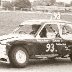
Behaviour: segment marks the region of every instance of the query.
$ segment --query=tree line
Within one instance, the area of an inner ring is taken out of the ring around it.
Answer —
[[[12,10],[16,8],[16,9],[20,10],[24,8],[31,8],[33,6],[39,6],[37,5],[42,6],[48,6],[52,5],[57,1],[55,0],[36,0],[31,4],[30,0],[15,0],[11,2],[9,1],[3,1],[2,5],[5,9]],[[1,3],[1,0],[0,1]]]
[[[5,9],[12,10],[14,9],[14,7],[18,9],[19,10],[22,8],[31,8],[31,4],[29,0],[15,0],[11,2],[9,1],[3,1],[2,5]]]

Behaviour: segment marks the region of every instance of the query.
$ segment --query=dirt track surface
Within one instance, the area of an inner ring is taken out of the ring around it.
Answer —
[[[0,63],[0,72],[71,72],[72,70],[72,64],[70,60],[71,59],[57,59],[53,60],[31,60],[28,65],[29,66],[27,66],[24,68],[14,68],[9,64],[4,63]]]

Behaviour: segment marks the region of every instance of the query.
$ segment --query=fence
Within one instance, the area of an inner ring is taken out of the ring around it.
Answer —
[[[7,10],[16,11],[47,11],[45,12],[52,11],[72,11],[72,7],[63,7],[51,6],[35,6],[37,7],[27,8],[22,8],[16,7],[12,7],[12,9],[7,8],[3,7],[0,7],[0,11],[3,10],[9,11]]]
[[[7,10],[15,11],[19,10],[20,11],[30,11],[32,9],[30,8],[24,8],[14,7],[10,8],[0,7],[0,11],[3,10],[9,11]]]
[[[37,6],[32,8],[34,9],[32,10],[39,11],[55,11],[53,10],[60,11],[68,11],[66,10],[72,11],[72,7],[64,7],[52,6]]]

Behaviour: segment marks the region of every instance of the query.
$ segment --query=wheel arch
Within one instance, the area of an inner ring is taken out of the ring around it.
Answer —
[[[14,49],[17,45],[18,48],[18,46],[24,48],[27,52],[29,56],[31,55],[30,51],[28,49],[25,44],[13,44],[8,50],[7,48],[7,53],[9,57],[9,54],[13,48]]]

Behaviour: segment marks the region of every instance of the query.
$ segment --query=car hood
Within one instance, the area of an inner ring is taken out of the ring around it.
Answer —
[[[28,39],[33,39],[35,37],[33,35],[27,34],[10,34],[6,35],[0,36],[0,43],[2,44],[6,44],[6,42],[17,40],[21,40]]]

